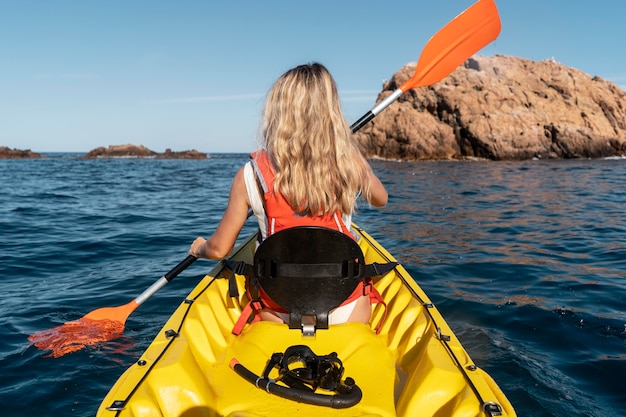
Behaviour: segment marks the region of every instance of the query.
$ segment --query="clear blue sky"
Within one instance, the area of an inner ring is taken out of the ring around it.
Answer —
[[[0,146],[44,152],[65,151],[85,152],[99,146],[130,143],[144,145],[156,151],[196,149],[205,152],[248,152],[256,147],[259,120],[265,92],[282,72],[298,64],[315,61],[325,64],[336,78],[348,122],[353,122],[372,107],[383,82],[406,63],[416,60],[429,38],[456,15],[472,4],[473,0],[423,1],[418,0],[354,1],[335,0],[229,1],[130,1],[0,0]],[[626,57],[622,46],[626,37],[626,2],[611,0],[582,1],[576,0],[496,0],[502,21],[502,32],[498,39],[478,53],[484,55],[504,54],[538,60],[551,58],[592,75],[598,75],[626,89]]]

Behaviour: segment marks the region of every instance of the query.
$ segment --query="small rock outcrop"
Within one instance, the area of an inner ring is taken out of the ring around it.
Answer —
[[[129,144],[123,145],[111,145],[107,148],[101,147],[96,148],[88,152],[85,156],[85,158],[156,158],[157,153],[141,145],[138,146]]]
[[[484,158],[494,160],[518,160],[534,158],[553,158],[606,157],[626,154],[626,93],[614,84],[551,60],[533,61],[521,58],[496,55],[492,57],[474,56],[439,83],[407,92],[356,134],[368,156],[408,160]],[[405,66],[386,84],[377,101],[386,97],[414,73],[415,63]]]
[[[196,150],[180,151],[175,152],[168,148],[164,153],[158,153],[149,149],[142,145],[124,144],[126,145],[111,145],[107,148],[103,147],[99,147],[92,150],[85,155],[85,158],[148,158],[171,159],[206,159],[207,155]]]
[[[181,159],[207,159],[207,153],[202,153],[194,149],[185,151],[172,151],[171,149],[167,148],[163,154],[158,154],[157,156],[158,158]]]
[[[0,146],[0,159],[17,159],[36,158],[40,158],[45,157],[38,153],[32,152],[29,148],[28,150],[12,149],[5,146]]]

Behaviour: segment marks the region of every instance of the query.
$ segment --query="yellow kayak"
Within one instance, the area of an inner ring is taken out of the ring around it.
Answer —
[[[231,272],[221,261],[193,290],[176,310],[138,361],[125,371],[105,397],[97,413],[101,417],[126,416],[148,417],[241,416],[417,416],[516,416],[513,406],[490,376],[475,365],[437,309],[404,268],[398,264],[390,271],[373,278],[374,286],[385,302],[375,304],[370,324],[355,323],[333,324],[310,333],[269,321],[252,322],[245,325],[239,335],[233,335],[233,329],[249,301],[245,288],[246,277]],[[387,264],[397,261],[365,231],[353,224],[366,264]],[[253,264],[257,238],[255,233],[237,247],[229,261]],[[289,381],[287,376],[311,381],[311,369],[324,377],[306,386],[300,381]],[[239,290],[233,297],[233,283]]]

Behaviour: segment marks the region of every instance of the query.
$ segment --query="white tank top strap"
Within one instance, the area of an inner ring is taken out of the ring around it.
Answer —
[[[264,240],[267,236],[268,223],[264,207],[263,198],[259,193],[259,188],[257,184],[257,177],[254,172],[253,163],[250,161],[244,165],[244,179],[249,201],[254,214],[257,219],[262,237]]]

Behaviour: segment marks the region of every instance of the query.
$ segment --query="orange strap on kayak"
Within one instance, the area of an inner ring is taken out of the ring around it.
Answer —
[[[377,335],[379,334],[383,324],[386,320],[387,314],[387,306],[385,301],[380,293],[373,284],[371,278],[368,278],[363,286],[363,295],[368,295],[370,299],[370,303],[373,304],[379,303],[383,305],[383,316],[376,326],[375,330]]]
[[[239,335],[245,326],[249,321],[252,316],[253,318],[252,322],[260,321],[260,317],[257,313],[263,308],[261,304],[258,300],[252,300],[247,303],[243,310],[232,331],[233,335]]]

